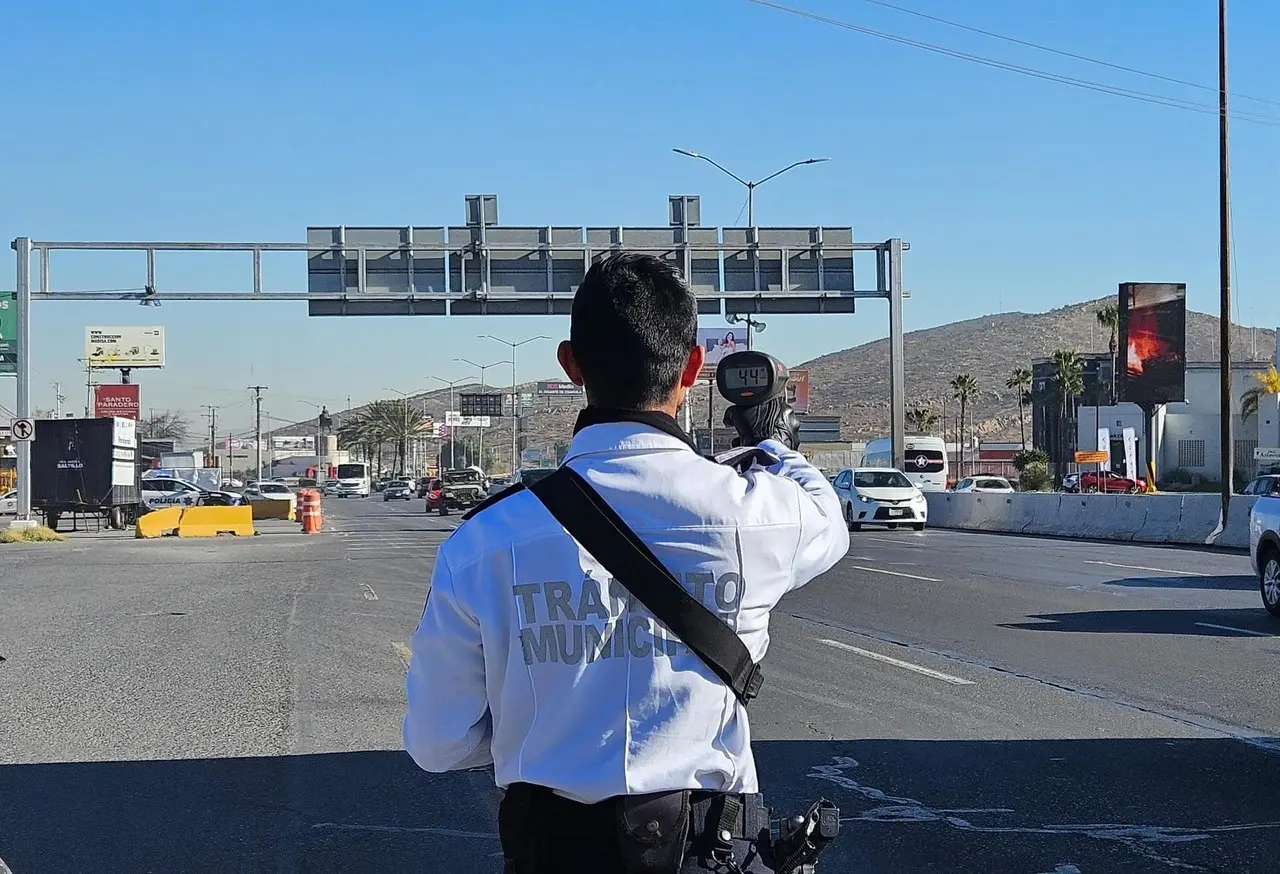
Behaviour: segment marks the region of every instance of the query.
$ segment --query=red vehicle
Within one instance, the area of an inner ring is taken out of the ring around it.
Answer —
[[[432,477],[424,483],[420,490],[426,502],[426,512],[438,512],[442,515],[447,514],[447,510],[444,506],[443,497],[443,482],[437,477]]]
[[[1100,472],[1096,471],[1087,471],[1079,475],[1078,489],[1082,493],[1117,493],[1132,494],[1145,492],[1145,481],[1130,479],[1105,470]]]

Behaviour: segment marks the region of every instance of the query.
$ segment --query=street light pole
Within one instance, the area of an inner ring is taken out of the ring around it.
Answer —
[[[449,389],[449,411],[454,411],[454,388],[458,383],[465,382],[465,378],[451,381],[444,380],[443,378],[432,376],[431,378],[446,384]],[[455,443],[451,427],[450,438],[450,469],[456,469],[456,462]],[[442,457],[439,461],[439,466],[443,468]]]
[[[508,341],[492,335],[482,335],[480,339],[491,339],[511,347],[512,389],[512,430],[511,453],[511,475],[514,479],[519,467],[517,425],[519,421],[519,404],[516,365],[517,349],[522,345],[539,340],[548,340],[552,338],[542,335],[515,342]]]
[[[1227,0],[1219,0],[1219,208],[1220,230],[1220,310],[1219,316],[1220,338],[1220,445],[1222,485],[1221,490],[1221,526],[1226,527],[1230,499],[1233,492],[1234,458],[1232,411],[1231,326],[1231,271],[1230,267],[1231,237],[1228,132],[1227,37]]]
[[[454,361],[468,364],[480,370],[481,379],[480,388],[482,394],[485,393],[486,386],[485,377],[485,373],[488,368],[502,364],[509,363],[505,360],[485,365],[478,364],[468,359],[462,358],[455,358]],[[479,429],[480,433],[479,442],[479,467],[484,468],[484,427],[482,423]]]
[[[756,188],[798,166],[828,162],[830,158],[809,158],[795,162],[757,181],[748,181],[729,170],[708,156],[692,151],[677,148],[673,148],[674,152],[689,157],[706,161],[747,188],[748,194],[748,227],[755,227],[754,216],[754,192]]]

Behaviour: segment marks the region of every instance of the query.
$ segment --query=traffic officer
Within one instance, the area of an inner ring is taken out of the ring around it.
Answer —
[[[657,621],[572,538],[533,494],[516,486],[490,498],[471,513],[438,551],[424,614],[412,639],[403,734],[406,749],[421,768],[435,773],[493,764],[496,783],[505,789],[498,826],[508,870],[516,874],[704,871],[710,843],[727,833],[736,865],[743,872],[770,871],[767,812],[759,792],[746,709],[725,683]],[[570,338],[559,345],[558,359],[570,381],[585,388],[588,406],[580,413],[564,463],[580,474],[698,600],[729,624],[758,663],[767,651],[769,614],[782,597],[831,568],[847,551],[850,541],[837,497],[824,475],[794,450],[797,424],[789,408],[743,437],[779,460],[767,468],[757,464],[744,471],[703,458],[673,417],[704,366],[705,351],[698,341],[696,298],[671,264],[650,255],[623,253],[594,263],[573,299]],[[720,870],[736,870],[719,845]]]

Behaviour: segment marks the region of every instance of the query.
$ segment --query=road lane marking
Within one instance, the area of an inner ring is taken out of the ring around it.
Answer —
[[[907,670],[954,685],[975,685],[974,681],[947,674],[924,666],[898,659],[838,641],[827,639],[819,639],[818,642],[828,646],[853,653]]]
[[[362,590],[362,594],[365,599],[374,601],[378,600],[378,596],[372,587],[367,583],[365,584],[361,584]]]
[[[858,565],[849,565],[854,569],[860,570],[873,573],[877,573],[931,582],[942,582],[941,579],[900,572],[881,569]]]
[[[1084,560],[1085,564],[1103,565],[1117,568],[1139,570],[1180,575],[1204,577],[1212,576],[1216,575],[1197,572],[1142,566],[1129,565],[1097,560]]]
[[[920,544],[914,543],[900,539],[883,538],[864,536],[863,539],[896,545],[905,545],[914,548],[923,548]]]
[[[408,646],[400,642],[392,641],[391,645],[401,663],[407,673],[412,656],[412,651]]]
[[[1253,630],[1202,622],[1197,622],[1196,625],[1200,627],[1229,631],[1251,636],[1264,637],[1275,637],[1276,635],[1270,633],[1257,631]]]

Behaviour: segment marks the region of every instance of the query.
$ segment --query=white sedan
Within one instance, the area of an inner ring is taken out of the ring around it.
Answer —
[[[852,468],[841,471],[832,483],[840,500],[845,519],[851,530],[859,530],[863,524],[875,524],[895,528],[900,524],[910,524],[917,532],[925,529],[929,509],[924,495],[902,472],[892,468]]]
[[[0,515],[16,515],[17,511],[17,494],[16,489],[0,494]]]
[[[1015,491],[1009,481],[1003,477],[984,475],[963,478],[955,487],[953,491],[959,493],[1011,493]]]

